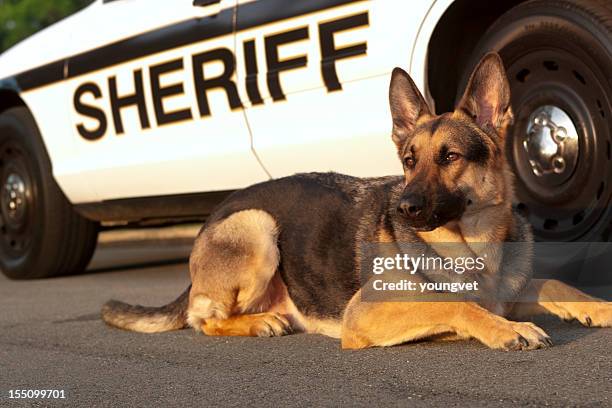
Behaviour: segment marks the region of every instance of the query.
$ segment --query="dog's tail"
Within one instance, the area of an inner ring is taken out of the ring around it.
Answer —
[[[187,327],[187,312],[189,293],[191,285],[176,299],[172,302],[166,305],[158,307],[147,307],[139,305],[132,305],[115,300],[110,300],[102,307],[101,314],[104,321],[111,326],[127,330],[146,333],[155,333],[181,329]]]

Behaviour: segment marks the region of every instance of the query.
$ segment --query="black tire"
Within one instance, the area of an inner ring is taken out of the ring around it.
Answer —
[[[612,2],[604,0],[534,0],[519,5],[502,15],[488,30],[476,47],[462,77],[464,85],[472,69],[482,55],[489,51],[497,51],[504,61],[512,90],[512,103],[515,116],[515,123],[507,138],[507,152],[516,175],[518,207],[528,218],[533,226],[536,239],[542,241],[610,241],[612,226],[612,163],[611,159],[612,129],[612,82],[609,77],[612,70]],[[523,146],[529,124],[543,106],[555,106],[565,112],[575,126],[577,151],[576,157],[567,153],[557,175],[551,161],[550,173],[538,176],[529,161],[534,153]]]
[[[0,267],[5,275],[14,279],[42,278],[79,273],[84,270],[91,258],[96,245],[98,229],[97,224],[84,218],[75,212],[53,178],[50,161],[34,120],[28,109],[24,107],[15,107],[0,113],[0,218]]]

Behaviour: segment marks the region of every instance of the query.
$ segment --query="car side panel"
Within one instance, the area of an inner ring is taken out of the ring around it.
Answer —
[[[30,109],[36,122],[52,164],[52,169],[54,177],[61,189],[71,202],[76,203],[81,202],[96,201],[98,197],[90,180],[85,179],[86,175],[80,174],[79,152],[76,139],[72,135],[72,122],[70,106],[67,102],[70,97],[68,90],[64,83],[56,83],[34,90],[21,93],[22,98]]]
[[[431,5],[423,19],[419,27],[412,51],[411,51],[408,71],[415,83],[425,93],[423,93],[431,107],[435,110],[435,102],[429,92],[427,81],[427,58],[431,37],[438,23],[447,9],[455,0],[435,0]]]
[[[48,154],[51,159],[55,179],[59,181],[60,186],[71,200],[94,200],[96,196],[90,185],[81,182],[75,185],[68,183],[62,183],[63,175],[72,171],[74,158],[78,155],[74,140],[71,136],[71,126],[68,91],[61,79],[65,77],[66,58],[82,49],[69,39],[79,25],[80,17],[96,6],[95,4],[35,34],[9,49],[0,55],[0,76],[3,89],[17,91],[30,110],[37,124]],[[50,83],[41,86],[33,86],[41,81]]]
[[[254,38],[258,61],[266,61],[271,48],[266,39],[300,28],[307,30],[308,38],[279,46],[280,59],[304,57],[307,62],[278,74],[284,98],[278,98],[269,84],[269,74],[257,76],[257,84],[262,97],[261,103],[251,103],[246,110],[256,152],[273,177],[279,177],[302,171],[336,171],[358,176],[378,176],[401,172],[390,138],[391,123],[388,105],[388,86],[390,73],[396,65],[408,69],[413,45],[422,21],[433,2],[429,1],[404,2],[382,1],[354,1],[341,4],[331,1],[328,8],[266,26],[237,32],[237,60],[241,61],[245,52],[244,44]],[[332,61],[323,52],[324,43],[331,41],[324,28],[330,24],[338,29],[333,35],[333,48],[338,49],[354,47],[355,52]],[[330,86],[323,73],[331,64],[340,86]],[[245,82],[249,76],[247,66],[238,65],[239,84]],[[238,10],[238,25],[241,21],[241,4]],[[242,89],[246,99],[249,90]]]

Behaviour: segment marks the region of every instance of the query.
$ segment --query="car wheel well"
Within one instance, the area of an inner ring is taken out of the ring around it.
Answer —
[[[0,114],[8,109],[19,106],[26,106],[25,102],[21,98],[18,93],[12,90],[0,89]]]
[[[482,0],[457,0],[447,9],[437,24],[430,39],[428,50],[427,73],[429,91],[436,103],[436,111],[439,113],[453,110],[458,87],[462,85],[460,76],[476,45],[489,27],[506,11],[526,0],[500,0],[496,1]]]

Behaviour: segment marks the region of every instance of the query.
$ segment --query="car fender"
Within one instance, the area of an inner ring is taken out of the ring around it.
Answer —
[[[435,104],[431,96],[428,87],[427,68],[427,57],[430,41],[434,31],[438,23],[446,11],[454,2],[454,0],[435,0],[431,5],[425,17],[422,21],[418,30],[415,42],[410,56],[409,65],[409,73],[417,86],[423,91],[431,107],[435,110]]]

